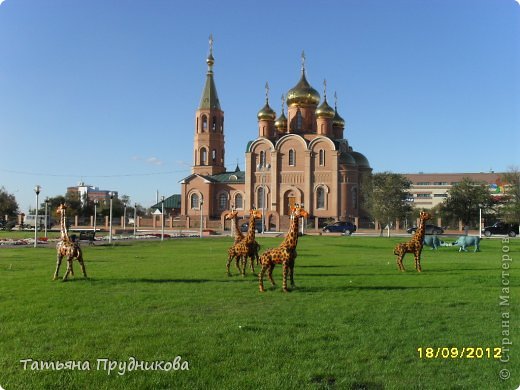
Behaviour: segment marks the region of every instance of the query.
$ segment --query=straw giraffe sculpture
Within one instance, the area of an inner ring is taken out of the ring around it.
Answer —
[[[235,264],[240,273],[245,277],[245,270],[247,261],[247,257],[251,258],[251,269],[254,274],[254,265],[253,258],[258,255],[258,250],[259,246],[255,239],[255,219],[261,218],[261,213],[253,207],[250,212],[248,231],[245,237],[241,240],[235,240],[235,244],[228,249],[228,258],[226,268],[228,276],[231,275],[229,270],[232,259],[235,258],[236,263]],[[240,269],[239,263],[242,259],[242,269]]]
[[[295,259],[297,255],[296,248],[298,240],[298,233],[299,219],[303,217],[308,217],[308,212],[298,205],[295,205],[291,213],[291,218],[289,230],[284,240],[279,247],[266,250],[260,257],[262,268],[259,274],[259,288],[260,292],[264,292],[263,277],[266,271],[268,271],[268,277],[274,287],[275,283],[272,274],[275,264],[283,264],[283,282],[282,287],[284,292],[288,292],[287,285],[287,273],[289,273],[291,283],[291,287],[294,287],[294,269]]]
[[[66,225],[66,206],[62,204],[58,207],[57,212],[60,217],[60,227],[61,237],[56,246],[57,254],[57,262],[53,280],[57,280],[58,276],[59,270],[63,257],[67,257],[67,269],[63,279],[65,282],[70,274],[74,276],[72,264],[74,259],[77,259],[80,265],[83,274],[86,279],[87,276],[81,249],[78,242],[76,240],[69,237]]]
[[[234,227],[234,245],[238,244],[242,240],[245,238],[238,224],[238,211],[234,210],[226,214],[225,217],[226,220],[232,220]],[[259,263],[259,253],[260,247],[259,243],[255,239],[253,246],[253,256],[251,259],[251,265],[253,261],[253,257],[256,261],[257,266]],[[239,258],[234,256],[235,258],[235,264],[240,273],[242,272],[239,265]],[[233,255],[235,250],[231,247],[228,251],[228,255]],[[247,258],[245,258],[244,268],[247,264]],[[252,267],[252,272],[254,272],[254,267]]]
[[[420,220],[419,226],[411,240],[407,242],[397,244],[394,250],[394,254],[397,255],[397,266],[400,271],[405,271],[404,265],[402,260],[406,253],[413,253],[415,261],[415,268],[418,272],[422,272],[420,261],[421,252],[423,248],[425,232],[425,221],[431,219],[431,214],[421,211],[419,216]]]

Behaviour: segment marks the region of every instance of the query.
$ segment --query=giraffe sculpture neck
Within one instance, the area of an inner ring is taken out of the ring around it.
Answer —
[[[417,242],[422,242],[424,238],[425,234],[425,223],[426,219],[420,218],[420,221],[419,226],[414,235],[414,239],[417,240],[419,241]]]
[[[58,211],[60,214],[60,237],[62,241],[70,241],[66,224],[66,209],[63,205],[59,205]]]
[[[252,243],[255,239],[255,214],[253,213],[250,214],[248,229],[247,234],[244,239],[244,241],[248,244]]]
[[[299,217],[300,219],[299,215],[295,215],[294,212],[291,216],[290,228],[284,240],[280,246],[291,250],[296,248],[298,239]]]
[[[234,214],[232,219],[234,224],[235,238],[235,242],[239,241],[244,239],[244,236],[239,227],[238,222],[238,214]]]

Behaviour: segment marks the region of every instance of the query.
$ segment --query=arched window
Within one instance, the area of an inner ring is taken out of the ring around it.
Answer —
[[[194,165],[198,165],[197,162],[197,150],[194,150]]]
[[[221,163],[223,166],[224,162],[224,153],[225,153],[224,149],[222,149],[221,159]]]
[[[300,110],[298,110],[296,116],[296,129],[298,130],[302,130],[303,128],[303,118]]]
[[[223,210],[227,209],[228,197],[226,193],[221,193],[220,195],[219,193],[218,204],[219,210]]]
[[[264,204],[265,202],[264,189],[263,187],[259,187],[258,190],[258,198],[257,200],[258,208],[261,209],[265,208]]]
[[[196,121],[196,132],[198,133],[200,131],[199,128],[199,119],[197,116]]]
[[[357,187],[354,187],[352,190],[352,202],[355,210],[356,209],[358,208],[358,191]]]
[[[223,133],[224,129],[224,119],[222,116],[220,126],[220,132]]]
[[[289,150],[288,161],[289,166],[295,166],[296,162],[295,161],[295,151],[292,149]]]
[[[202,148],[200,151],[200,165],[206,165],[207,163],[207,152],[205,148]]]
[[[317,205],[316,203],[317,210],[318,209],[324,209],[325,207],[325,191],[323,187],[319,187],[316,192]]]
[[[212,160],[214,164],[216,161],[216,151],[214,148],[212,151]]]
[[[216,116],[213,116],[212,121],[212,131],[215,132],[217,128],[217,120]]]
[[[207,117],[208,116],[204,115],[202,117],[202,130],[203,132],[207,131],[208,123]]]
[[[192,194],[190,199],[191,209],[198,209],[199,207],[199,196],[196,194]]]
[[[324,166],[325,164],[325,151],[322,149],[320,149],[319,152],[319,164],[320,166]]]
[[[238,209],[243,209],[243,198],[241,194],[237,194],[235,197],[235,208]]]
[[[265,151],[260,151],[260,156],[259,163],[262,167],[265,166]]]

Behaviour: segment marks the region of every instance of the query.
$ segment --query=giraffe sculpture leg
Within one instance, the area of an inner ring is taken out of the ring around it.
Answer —
[[[268,268],[268,277],[270,281],[272,286],[275,286],[275,282],[272,275],[275,265],[274,263],[271,263]]]
[[[263,277],[265,273],[265,272],[269,266],[266,260],[265,264],[263,261],[262,264],[262,268],[259,274],[259,291],[261,292],[265,292],[265,289],[263,283]]]
[[[57,260],[55,272],[53,277],[53,281],[54,280],[58,279],[59,269],[60,268],[63,257],[63,255],[59,253],[57,255]]]
[[[73,257],[71,256],[70,255],[67,259],[67,269],[63,279],[65,282],[68,278],[69,274],[73,276],[74,276],[73,267]]]
[[[87,278],[87,275],[85,266],[81,252],[77,258],[80,265],[81,270],[84,277]]]
[[[283,266],[283,281],[282,288],[284,292],[288,292],[287,285],[287,276],[289,267],[286,261],[285,263],[284,261]]]
[[[416,251],[415,254],[415,268],[418,272],[422,272],[421,264],[420,263],[420,259],[421,251]]]

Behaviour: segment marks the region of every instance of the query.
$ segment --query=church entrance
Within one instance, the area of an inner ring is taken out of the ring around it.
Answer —
[[[296,202],[296,197],[291,195],[287,197],[288,210],[287,208],[285,215],[290,215],[293,208]]]

